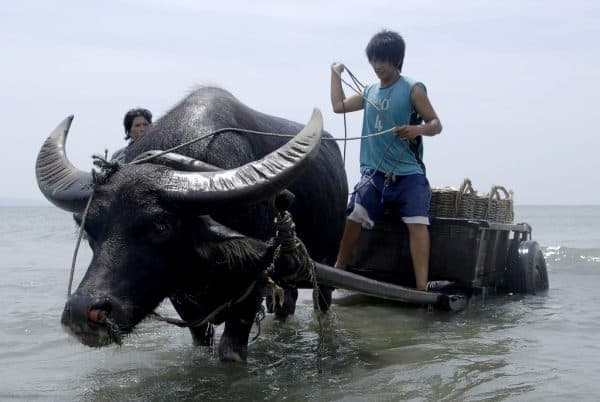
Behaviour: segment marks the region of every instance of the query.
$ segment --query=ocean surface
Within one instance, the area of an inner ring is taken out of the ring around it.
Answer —
[[[474,299],[464,312],[454,313],[402,306],[343,291],[334,292],[334,305],[324,320],[325,336],[321,375],[316,371],[317,323],[308,291],[301,292],[296,315],[282,324],[268,315],[263,322],[260,337],[250,345],[247,364],[222,364],[211,348],[193,346],[188,331],[156,321],[145,320],[134,334],[124,339],[123,345],[94,349],[81,345],[61,328],[60,317],[65,301],[76,230],[70,215],[53,207],[0,207],[0,400],[157,401],[177,400],[288,401],[481,401],[539,401],[600,401],[600,206],[516,206],[516,221],[533,225],[533,238],[541,244],[549,268],[550,290],[546,295]],[[86,244],[81,245],[74,286],[83,276],[91,254]],[[166,314],[175,315],[167,301],[159,309]]]

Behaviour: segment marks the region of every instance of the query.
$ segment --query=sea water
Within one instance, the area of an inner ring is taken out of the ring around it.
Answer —
[[[599,400],[600,384],[600,206],[516,206],[516,221],[532,224],[533,238],[541,244],[548,265],[550,289],[547,295],[498,297],[473,301],[464,311],[455,313],[403,306],[343,291],[335,291],[333,306],[323,321],[325,335],[321,374],[317,370],[318,320],[313,312],[310,291],[301,291],[295,316],[282,323],[269,316],[262,321],[260,337],[250,345],[247,364],[222,364],[214,349],[194,346],[187,330],[148,320],[141,323],[135,333],[125,338],[122,346],[114,345],[99,349],[83,346],[63,330],[59,320],[66,298],[69,270],[77,231],[70,215],[52,207],[0,207],[0,400],[162,401],[167,400],[285,400],[289,401],[508,400],[539,401]],[[75,275],[75,285],[79,282],[92,255],[84,242],[81,249]],[[159,309],[166,314],[176,316],[167,301]]]

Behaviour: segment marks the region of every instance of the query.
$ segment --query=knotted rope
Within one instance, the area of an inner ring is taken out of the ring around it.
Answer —
[[[322,362],[324,351],[324,337],[322,317],[319,301],[319,289],[316,274],[315,266],[303,242],[296,236],[295,225],[291,213],[286,210],[278,210],[275,219],[275,225],[277,230],[276,237],[279,243],[274,253],[273,261],[274,263],[284,254],[291,255],[298,268],[293,274],[282,277],[282,281],[298,282],[310,280],[313,288],[312,294],[314,305],[317,310],[318,332],[317,360],[316,361],[318,374],[322,374]],[[274,305],[276,300],[276,294],[271,293],[271,297]]]
[[[296,282],[311,280],[314,272],[314,266],[303,242],[296,237],[295,225],[291,213],[286,210],[278,211],[275,218],[276,236],[279,243],[274,253],[273,261],[278,260],[284,253],[292,256],[295,262],[299,265],[299,269],[291,275],[281,278],[285,281]]]

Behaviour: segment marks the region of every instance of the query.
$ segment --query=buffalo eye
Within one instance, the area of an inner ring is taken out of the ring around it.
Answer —
[[[172,230],[172,226],[168,223],[164,222],[155,222],[150,225],[148,232],[149,239],[153,242],[159,243],[164,241],[168,239],[171,235]]]

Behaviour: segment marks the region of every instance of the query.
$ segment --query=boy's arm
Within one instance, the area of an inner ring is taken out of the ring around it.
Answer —
[[[423,119],[426,124],[418,125],[405,125],[394,128],[395,134],[400,138],[406,140],[410,140],[420,135],[429,136],[433,136],[440,133],[442,130],[442,124],[431,104],[424,89],[420,85],[415,85],[411,93],[411,99],[415,109]]]
[[[355,94],[347,98],[346,98],[342,88],[341,75],[345,67],[342,63],[334,63],[331,67],[331,100],[334,112],[337,113],[351,112],[361,110],[364,106],[364,101],[361,95]]]

